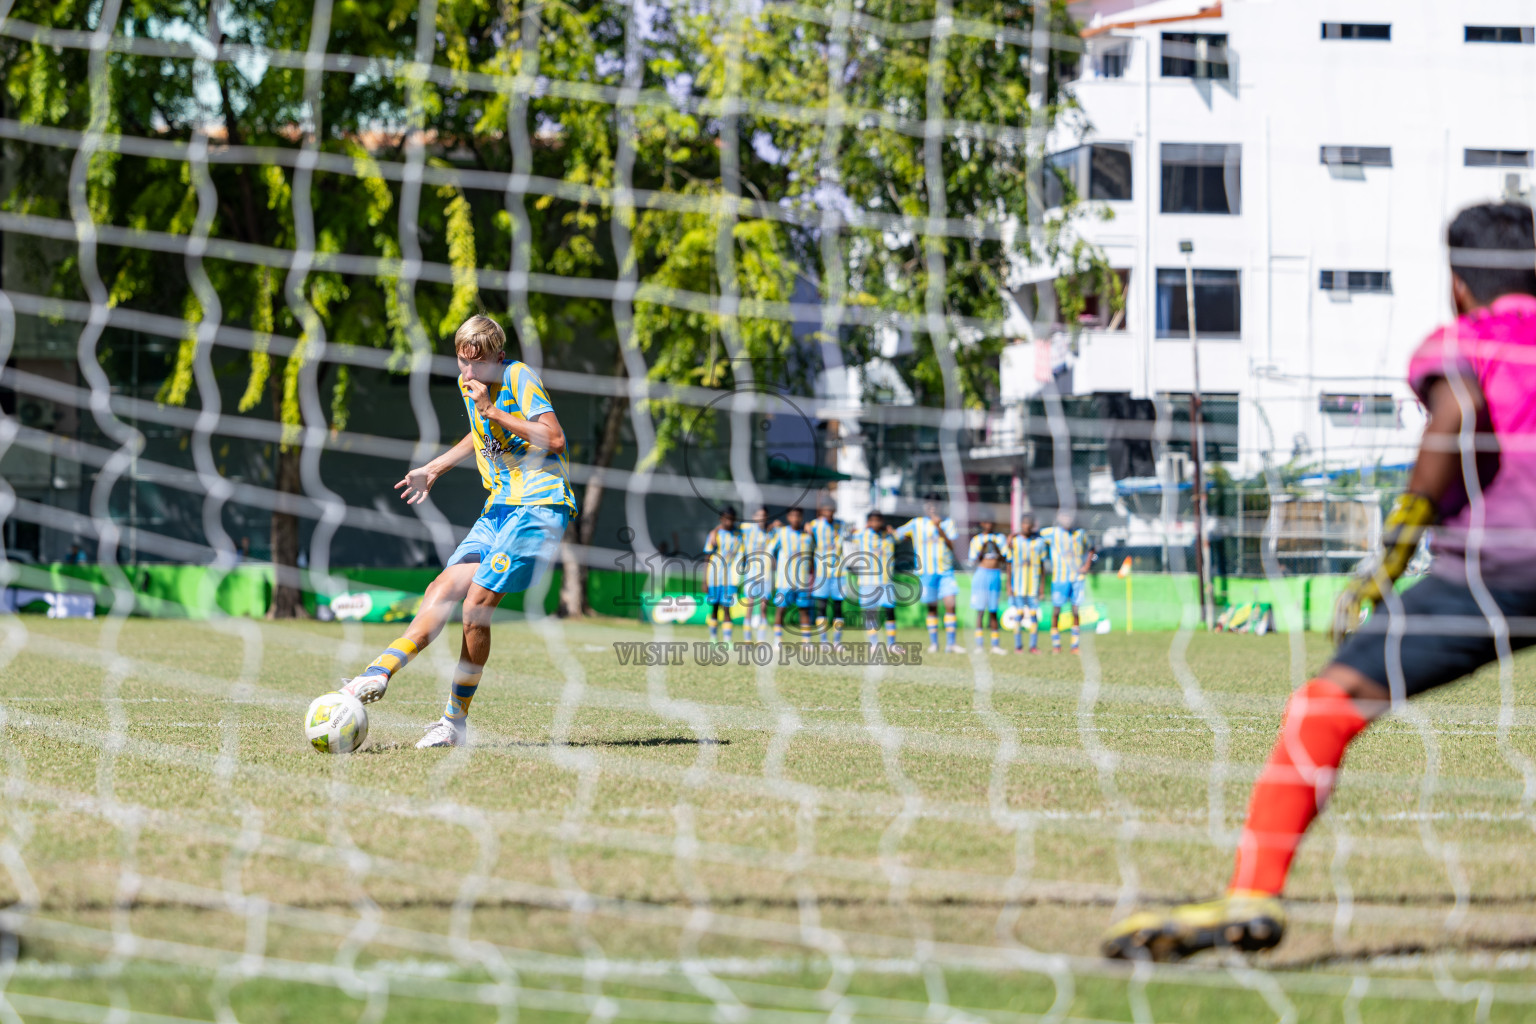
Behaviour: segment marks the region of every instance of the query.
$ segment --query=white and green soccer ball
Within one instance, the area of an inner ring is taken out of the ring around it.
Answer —
[[[336,691],[316,698],[309,706],[304,722],[306,738],[317,751],[332,754],[349,753],[363,747],[368,731],[368,720],[364,705],[354,697]]]

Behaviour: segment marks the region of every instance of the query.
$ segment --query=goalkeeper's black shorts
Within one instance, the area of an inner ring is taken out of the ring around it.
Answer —
[[[1410,697],[1462,678],[1499,658],[1491,624],[1466,583],[1430,575],[1401,594],[1401,609],[1395,614],[1388,604],[1379,605],[1358,632],[1342,643],[1333,660],[1352,668],[1389,689],[1395,697]],[[1505,618],[1512,650],[1518,650],[1536,644],[1536,590],[1489,589],[1492,598]]]

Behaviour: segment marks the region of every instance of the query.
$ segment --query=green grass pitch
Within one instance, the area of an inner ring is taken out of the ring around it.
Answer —
[[[473,749],[418,752],[411,745],[440,708],[458,641],[456,627],[399,676],[371,717],[368,746],[353,757],[321,757],[304,744],[300,720],[307,701],[364,665],[396,632],[392,626],[25,619],[8,618],[0,643],[5,826],[0,844],[3,926],[19,936],[20,956],[2,991],[22,1019],[123,1020],[355,1021],[1078,1020],[1516,1021],[1536,1017],[1536,820],[1525,773],[1536,753],[1530,660],[1513,664],[1511,718],[1501,736],[1499,672],[1490,670],[1377,725],[1352,748],[1333,805],[1301,851],[1290,890],[1291,934],[1275,953],[1246,960],[1207,959],[1134,972],[1095,957],[1096,938],[1132,888],[1148,903],[1204,897],[1220,890],[1251,782],[1275,734],[1285,695],[1327,657],[1321,637],[1194,636],[1185,649],[1171,633],[1085,637],[1083,657],[926,656],[920,668],[622,667],[611,644],[653,635],[632,622],[500,624],[473,713]],[[703,640],[702,629],[675,629],[672,639]]]

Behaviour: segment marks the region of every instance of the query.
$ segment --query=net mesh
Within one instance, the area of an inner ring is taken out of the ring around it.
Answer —
[[[1139,905],[1203,896],[1220,882],[1284,696],[1325,655],[1294,574],[1344,571],[1379,543],[1381,497],[1402,482],[1374,434],[1352,433],[1321,463],[1353,474],[1300,496],[1291,441],[1235,428],[1287,399],[1208,398],[1204,443],[1261,468],[1249,482],[1217,481],[1210,516],[1226,535],[1221,575],[1262,581],[1280,642],[1204,637],[1193,584],[1189,492],[1167,455],[1192,452],[1188,396],[1162,395],[1144,420],[1047,389],[1002,418],[977,407],[979,369],[1004,337],[1051,335],[1048,311],[1022,329],[1001,297],[1019,266],[1054,262],[1061,277],[1094,272],[1038,207],[1046,136],[1073,116],[1058,79],[1084,48],[1059,5],[745,3],[511,6],[477,17],[474,4],[184,4],[153,11],[105,0],[61,10],[0,8],[11,95],[0,129],[23,187],[0,217],[9,248],[50,273],[7,273],[0,308],[6,389],[52,418],[0,417],[0,444],[18,467],[0,487],[11,588],[86,594],[105,614],[87,624],[6,614],[0,660],[6,765],[2,1012],[9,1020],[268,1019],[284,1004],[393,1020],[475,1009],[499,1020],[1159,1019],[1181,998],[1210,1015],[1364,1019],[1404,1005],[1519,1018],[1533,1001],[1525,882],[1536,781],[1505,620],[1480,580],[1472,585],[1501,642],[1497,676],[1384,721],[1299,862],[1290,945],[1268,960],[1122,968],[1094,955],[1099,929]],[[684,625],[560,617],[549,576],[498,626],[470,746],[422,757],[409,746],[441,701],[455,661],[450,634],[428,649],[372,711],[372,742],[357,756],[317,760],[297,738],[300,709],[378,653],[393,627],[231,615],[272,515],[295,517],[294,564],[271,577],[314,612],[369,584],[353,561],[442,564],[479,508],[470,473],[423,505],[402,507],[387,484],[460,436],[455,360],[437,339],[477,308],[495,309],[560,409],[585,410],[592,429],[570,460],[579,503],[599,497],[620,529],[567,535],[561,578],[613,570],[659,595],[696,569],[677,537],[707,508],[805,503],[828,478],[801,474],[831,440],[858,454],[876,492],[845,507],[918,515],[920,491],[882,492],[883,469],[905,463],[968,536],[978,520],[1010,520],[1031,497],[973,480],[978,450],[1031,451],[1048,508],[1077,511],[1108,561],[1170,573],[1162,633],[1084,634],[1082,660],[1044,665],[936,655],[919,667],[706,663],[621,664],[615,642],[701,640]],[[1129,439],[1157,458],[1145,489],[1120,488],[1113,513],[1085,492],[1100,453]],[[75,539],[93,553],[99,575],[29,564],[19,530]],[[1357,395],[1342,417],[1419,416]],[[1012,69],[972,102],[954,78]],[[651,166],[661,136],[678,149],[675,181]],[[208,567],[178,591],[166,563]],[[753,432],[774,422],[776,467]],[[255,129],[236,99],[279,118]],[[613,359],[591,341],[611,326]],[[834,386],[855,368],[862,394]]]

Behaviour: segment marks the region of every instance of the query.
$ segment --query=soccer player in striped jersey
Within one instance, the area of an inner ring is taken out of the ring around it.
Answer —
[[[868,641],[871,649],[880,643],[880,624],[883,617],[887,644],[896,644],[894,568],[895,545],[882,513],[872,510],[867,516],[865,528],[855,532],[845,541],[843,562],[851,584],[851,593],[862,612]]]
[[[1058,515],[1056,524],[1041,531],[1040,537],[1045,543],[1051,567],[1051,626],[1052,654],[1061,653],[1061,640],[1059,626],[1059,614],[1064,605],[1070,606],[1073,617],[1071,651],[1080,654],[1080,607],[1084,589],[1089,553],[1086,537],[1082,529],[1074,529],[1071,512],[1061,511]]]
[[[711,642],[718,642],[721,638],[728,646],[733,640],[732,608],[737,598],[736,583],[742,544],[740,535],[735,528],[736,514],[734,508],[726,507],[721,512],[718,525],[710,531],[703,550],[708,558],[706,565],[706,598],[708,606],[707,623]]]
[[[998,615],[1002,594],[1002,570],[1006,557],[1007,538],[994,530],[992,521],[981,521],[977,534],[972,537],[968,553],[973,569],[971,593],[971,604],[976,615],[975,640],[978,651],[984,648],[985,619],[990,615],[992,653],[1000,655],[1005,653],[1000,644],[1000,625]]]
[[[938,494],[931,494],[924,500],[924,516],[913,518],[895,531],[895,538],[907,538],[913,543],[921,587],[920,600],[927,608],[927,625],[930,642],[928,651],[935,654],[938,650],[939,606],[943,605],[947,653],[962,653],[956,642],[955,597],[959,590],[954,575],[954,548],[955,527],[951,519],[940,517]]]
[[[797,608],[797,624],[803,638],[808,632],[811,605],[810,588],[813,574],[814,538],[804,527],[802,510],[797,507],[788,510],[785,515],[785,524],[774,531],[768,550],[775,560],[776,570],[774,641],[776,645],[782,643],[783,629],[786,607]]]
[[[774,564],[769,549],[772,539],[767,510],[760,506],[749,521],[740,526],[741,554],[740,589],[745,605],[744,631],[747,637],[763,642],[767,640],[768,607],[772,597],[774,578]]]
[[[472,446],[489,496],[479,518],[450,558],[405,634],[394,642],[364,672],[340,688],[367,704],[383,697],[391,677],[437,636],[455,600],[464,600],[462,654],[453,675],[449,700],[441,718],[428,726],[417,748],[457,746],[465,741],[468,711],[490,653],[490,619],[505,594],[524,591],[548,573],[576,506],[569,483],[563,431],[539,376],[523,362],[504,360],[505,333],[490,317],[474,316],[461,325],[453,338],[460,372],[458,384],[471,425],[471,434],[445,456],[410,474],[398,486],[408,502],[419,503],[436,478],[432,468],[457,463],[459,450]]]
[[[1035,519],[1031,515],[1021,518],[1019,528],[1009,540],[1008,550],[1010,602],[1017,613],[1015,625],[1015,652],[1023,652],[1023,635],[1027,627],[1030,637],[1029,653],[1038,654],[1038,635],[1041,585],[1043,578],[1043,566],[1046,556],[1046,544],[1036,533]]]
[[[834,518],[835,508],[830,499],[825,497],[818,502],[817,517],[807,526],[815,547],[814,577],[811,594],[815,607],[816,633],[819,640],[825,641],[830,606],[833,645],[841,645],[844,626],[841,559],[842,549],[841,529]]]

